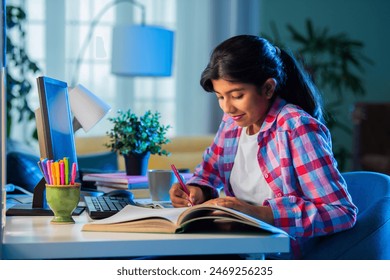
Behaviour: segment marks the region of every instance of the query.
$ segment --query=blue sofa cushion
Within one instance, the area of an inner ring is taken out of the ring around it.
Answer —
[[[43,177],[38,165],[39,157],[32,154],[22,152],[12,151],[7,154],[7,183],[16,185],[21,187],[30,192],[33,192],[36,185]]]

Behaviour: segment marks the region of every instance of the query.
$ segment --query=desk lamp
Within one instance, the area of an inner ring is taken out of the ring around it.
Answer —
[[[86,88],[80,84],[74,88],[70,90],[69,95],[69,99],[71,110],[74,116],[73,123],[73,129],[75,133],[81,126],[86,133],[94,126],[110,111],[111,107],[101,99]]]

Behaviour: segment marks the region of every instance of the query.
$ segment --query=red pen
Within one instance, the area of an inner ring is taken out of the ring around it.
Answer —
[[[187,188],[180,175],[174,164],[171,164],[171,167],[180,185],[182,189],[187,195],[189,198],[190,196],[190,192],[188,188]],[[190,200],[191,205],[193,205],[191,201]]]

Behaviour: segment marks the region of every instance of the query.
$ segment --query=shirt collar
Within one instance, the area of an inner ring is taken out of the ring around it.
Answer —
[[[279,97],[276,97],[276,98],[272,104],[264,121],[261,127],[260,132],[263,132],[271,128],[271,127],[276,120],[278,115],[282,109],[287,103],[285,100]]]

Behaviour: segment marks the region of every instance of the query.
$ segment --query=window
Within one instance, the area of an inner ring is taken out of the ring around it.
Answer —
[[[167,27],[175,32],[173,76],[163,78],[117,77],[110,73],[111,41],[111,32],[113,25],[122,23],[139,24],[141,20],[140,9],[130,3],[122,2],[106,10],[94,29],[92,37],[85,50],[79,72],[75,71],[75,64],[92,22],[104,7],[115,0],[8,0],[7,3],[22,4],[26,9],[28,17],[26,48],[32,59],[38,61],[43,70],[44,75],[66,81],[71,84],[75,76],[78,81],[112,106],[112,110],[108,117],[116,115],[117,109],[126,110],[130,107],[136,114],[143,114],[146,110],[159,111],[162,116],[161,120],[163,124],[172,126],[168,136],[185,135],[195,135],[215,133],[221,119],[221,112],[215,99],[211,94],[205,94],[199,83],[199,77],[208,61],[212,49],[224,39],[237,34],[259,34],[259,0],[240,1],[236,0],[215,1],[203,0],[135,0],[145,6],[146,16],[146,24]],[[84,136],[101,135],[111,128],[111,123],[106,118]],[[35,88],[31,94],[31,104],[38,101]],[[21,127],[18,139],[23,139],[25,128]],[[83,136],[84,131],[78,130],[78,136]]]
[[[113,107],[111,114],[116,111],[115,106],[116,97],[119,93],[116,87],[115,76],[110,74],[111,33],[112,28],[115,22],[115,9],[111,7],[109,9],[103,10],[112,1],[82,0],[84,1],[72,0],[67,0],[65,4],[65,58],[66,80],[70,86],[74,86],[80,83],[97,95]],[[108,121],[102,121],[88,133],[88,137],[92,134],[102,134],[110,128]],[[82,135],[82,130],[77,133]],[[90,27],[94,23],[94,28]]]
[[[45,55],[44,34],[45,30],[45,19],[44,10],[40,9],[32,9],[33,4],[41,7],[45,4],[45,0],[28,1],[24,0],[11,0],[6,3],[8,5],[20,6],[25,10],[30,10],[33,12],[28,13],[26,25],[24,27],[26,34],[23,42],[21,42],[20,34],[16,29],[12,29],[12,32],[7,30],[7,35],[11,37],[14,43],[26,46],[26,51],[32,61],[36,62],[42,70],[44,70],[46,66]],[[12,131],[11,138],[21,141],[29,142],[35,125],[34,123],[26,121],[19,122],[19,115],[11,111],[12,117]],[[26,78],[30,80],[32,87],[33,87],[28,97],[28,102],[32,111],[39,106],[35,77],[27,76]],[[12,68],[7,70],[13,72]],[[30,34],[34,34],[34,36],[28,35]]]
[[[112,1],[92,0],[85,1],[71,0],[66,2],[66,65],[68,81],[73,81],[72,75],[78,75],[78,81],[103,99],[113,107],[110,116],[114,116],[118,109],[126,110],[130,107],[136,114],[143,114],[146,110],[159,111],[162,117],[162,122],[173,126],[169,134],[174,134],[175,113],[174,108],[175,96],[174,77],[160,78],[124,78],[116,77],[110,73],[111,41],[111,35],[112,27],[118,22],[122,23],[137,24],[141,22],[141,10],[129,2],[122,2],[114,6],[109,6]],[[145,6],[146,14],[146,24],[163,26],[174,29],[175,11],[175,0],[146,0],[138,2]],[[77,58],[90,30],[91,24],[96,24],[90,41],[87,46],[78,73],[76,69]],[[102,121],[87,134],[101,134],[110,129],[111,125],[108,121]],[[100,14],[101,16],[98,23],[94,22]]]
[[[107,117],[115,116],[118,109],[126,110],[130,108],[137,114],[142,114],[147,110],[157,111],[161,113],[161,120],[163,124],[169,124],[173,127],[169,132],[172,136],[175,132],[175,94],[174,77],[157,78],[135,77],[117,77],[110,73],[111,43],[111,37],[112,27],[117,23],[139,24],[141,20],[141,14],[140,9],[130,3],[122,2],[110,6],[114,0],[59,0],[55,1],[35,0],[11,0],[7,3],[23,6],[27,14],[26,35],[26,49],[31,58],[39,63],[44,75],[66,81],[71,86],[81,83],[113,107],[109,115],[84,136],[102,135],[112,127]],[[176,0],[136,0],[145,6],[146,16],[146,24],[162,26],[174,30]],[[33,109],[39,107],[36,87],[30,94],[30,104]],[[24,129],[20,125],[17,139],[22,139]],[[91,30],[93,31],[90,42],[86,38]],[[83,136],[84,132],[80,130],[76,135]],[[85,44],[85,52],[81,54],[83,44]],[[93,30],[90,26],[95,23]],[[76,61],[80,62],[78,67]],[[32,81],[35,87],[36,82]]]

